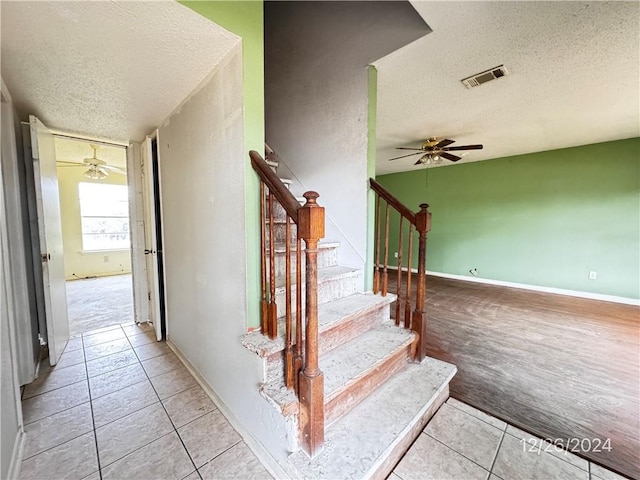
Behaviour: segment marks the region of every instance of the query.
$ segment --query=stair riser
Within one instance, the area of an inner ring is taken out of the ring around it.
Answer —
[[[331,329],[319,332],[319,356],[351,340],[357,336],[381,324],[389,319],[389,304],[377,305],[370,310],[356,315],[352,318],[348,318],[342,321]],[[284,373],[284,354],[281,350],[265,358],[266,376],[265,383],[277,380],[283,377]],[[295,327],[292,335],[295,342]],[[295,326],[295,318],[292,319]],[[284,328],[283,324],[278,327]]]
[[[378,465],[377,471],[368,472],[367,477],[373,480],[386,480],[397,464],[426,426],[429,421],[435,414],[441,406],[449,397],[449,385],[447,384],[440,392],[436,398],[420,418],[403,436],[401,441],[396,444],[382,463]]]
[[[284,245],[286,238],[286,223],[274,222],[274,236],[276,245],[280,244]],[[297,237],[297,225],[292,223],[290,226],[290,244],[295,246]],[[266,229],[266,242],[269,246],[271,237],[270,234],[269,225],[267,222]],[[302,244],[304,248],[305,244],[303,239]]]
[[[326,303],[356,293],[357,290],[358,278],[357,274],[351,274],[347,275],[342,275],[336,278],[330,278],[323,281],[318,284],[318,304]],[[276,298],[277,312],[278,317],[285,315],[285,287],[280,287],[276,289]],[[296,311],[295,303],[296,295],[296,286],[292,285],[291,290],[292,308],[292,312]],[[303,277],[302,294],[302,301],[304,306],[304,301],[306,292],[305,281]]]
[[[319,336],[320,340],[319,346],[321,355],[359,336],[384,322],[389,320],[389,304],[379,304],[370,310],[362,312],[340,322],[327,330],[320,332]]]
[[[383,383],[393,375],[405,367],[410,357],[410,346],[407,346],[385,359],[383,363],[375,368],[370,370],[339,394],[329,399],[325,397],[325,424],[327,427],[347,413],[369,395],[374,392],[377,387]]]
[[[318,263],[318,268],[337,266],[337,250],[334,246],[330,248],[322,248],[318,249],[318,255],[317,259]],[[286,267],[286,252],[275,252],[274,259],[276,276],[281,277],[285,277]],[[297,272],[296,253],[292,250],[290,255],[291,263],[291,270],[293,276]],[[304,282],[305,267],[305,253],[303,249],[301,253],[303,267],[302,269],[303,281]],[[269,261],[269,257],[267,257],[267,264]]]
[[[274,202],[274,211],[273,209],[274,220],[278,221],[279,222],[284,222],[287,216],[285,209],[278,203],[280,202]]]

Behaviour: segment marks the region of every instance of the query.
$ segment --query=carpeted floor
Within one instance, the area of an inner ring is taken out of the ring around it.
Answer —
[[[72,335],[99,328],[134,321],[133,305],[132,278],[130,274],[86,279],[66,282],[70,335]]]

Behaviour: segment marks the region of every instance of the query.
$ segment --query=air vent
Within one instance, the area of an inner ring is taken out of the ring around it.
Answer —
[[[471,76],[461,80],[464,85],[468,88],[471,88],[479,86],[484,83],[491,81],[509,74],[505,66],[501,65],[485,71]]]

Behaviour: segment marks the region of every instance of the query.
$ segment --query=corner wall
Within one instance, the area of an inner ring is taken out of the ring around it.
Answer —
[[[375,81],[375,76],[367,73],[367,65],[429,32],[428,27],[408,2],[363,1],[359,2],[330,1],[286,2],[265,2],[265,88],[267,141],[281,160],[280,174],[293,179],[292,190],[298,196],[308,189],[320,193],[319,204],[326,208],[326,239],[340,241],[340,264],[364,269],[368,256],[368,168],[369,122],[374,121],[370,109],[368,81]]]
[[[427,248],[427,271],[470,276],[469,270],[476,268],[481,278],[636,299],[640,299],[640,138],[624,140],[430,169],[419,168],[415,171],[381,176],[377,180],[407,206],[415,211],[422,202],[430,203],[432,225]],[[397,242],[397,222],[391,222],[390,242]],[[391,243],[389,264],[394,264],[393,252],[397,251],[397,243]],[[598,272],[595,280],[589,280],[589,271]]]
[[[80,182],[121,185],[127,185],[127,179],[126,175],[110,174],[105,180],[93,180],[84,176],[84,168],[67,168],[57,167],[59,190],[64,250],[65,272],[65,279],[70,280],[92,276],[101,276],[117,274],[131,273],[131,259],[129,250],[123,250],[88,252],[83,252],[81,218],[79,194],[78,186]],[[125,152],[123,148],[123,157]]]

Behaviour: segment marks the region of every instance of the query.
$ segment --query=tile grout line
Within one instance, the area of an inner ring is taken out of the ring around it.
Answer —
[[[148,373],[144,367],[135,349],[127,337],[127,340],[131,345],[135,355],[136,355],[145,375],[158,399],[160,405],[167,416],[172,427],[174,432],[178,438],[186,453],[194,468],[194,471],[198,472],[199,475],[198,469],[192,457],[178,431],[161,398],[151,380]],[[175,394],[181,393],[180,391]]]
[[[492,461],[489,471],[489,476],[493,474],[494,475],[498,476],[493,471],[496,462],[502,446],[502,444],[506,434],[506,430],[507,426],[506,425],[503,431],[502,430],[502,435],[498,444],[498,448],[497,448]]]
[[[487,470],[487,468],[481,465],[475,461],[460,452],[459,452],[453,448],[437,438],[423,431],[422,434],[423,434],[431,438],[447,448],[448,449],[452,451],[473,463],[489,473],[490,474],[491,472]]]
[[[444,403],[457,410],[485,423],[497,429],[502,431],[506,431],[506,429],[509,424],[502,420],[492,416],[491,417],[505,424],[505,426],[501,428],[497,427],[489,422],[466,411],[455,406],[455,405],[451,404],[447,402]],[[472,406],[463,402],[460,402],[472,408],[476,408]],[[491,416],[480,410],[477,410],[482,413],[488,416]]]
[[[83,356],[85,360],[84,364],[87,377],[87,384],[89,399],[89,403],[90,407],[93,430],[94,441],[96,450],[96,456],[98,469],[98,473],[100,480],[102,480],[102,470],[100,460],[100,455],[98,443],[97,438],[97,432],[95,424],[95,420],[93,408],[93,401],[91,397],[91,388],[89,380],[89,376],[88,371],[86,357],[84,349],[84,337],[80,337],[82,338],[83,351]]]

